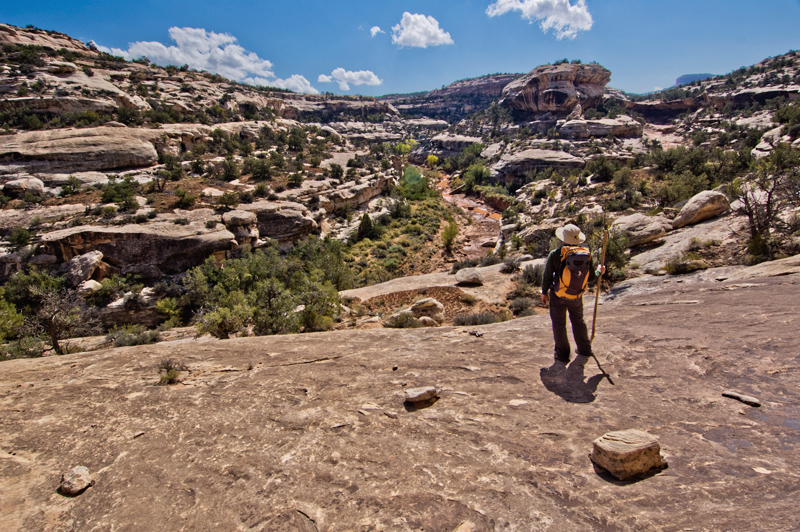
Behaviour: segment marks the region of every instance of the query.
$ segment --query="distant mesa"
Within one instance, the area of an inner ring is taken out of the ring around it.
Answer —
[[[674,87],[683,85],[699,81],[703,81],[716,76],[716,74],[704,73],[698,74],[689,74],[683,75],[677,78]]]

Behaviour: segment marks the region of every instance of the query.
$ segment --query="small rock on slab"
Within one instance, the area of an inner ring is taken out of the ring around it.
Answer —
[[[593,452],[590,458],[597,465],[606,470],[619,480],[627,480],[644,475],[656,469],[662,469],[668,465],[660,453],[661,449],[657,440],[649,434],[638,430],[632,429],[607,433],[593,442]]]
[[[761,403],[758,399],[754,397],[741,394],[737,392],[731,391],[724,391],[721,396],[725,397],[732,398],[751,406],[756,407],[760,407]]]
[[[95,484],[94,483],[88,469],[84,466],[77,466],[68,472],[63,474],[59,488],[59,492],[64,495],[74,496],[80,493],[87,488]]]
[[[437,391],[435,387],[430,386],[428,387],[422,387],[405,390],[406,401],[413,403],[427,401],[437,397]]]

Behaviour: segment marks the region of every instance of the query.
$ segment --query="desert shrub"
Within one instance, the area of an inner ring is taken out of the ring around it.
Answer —
[[[665,266],[665,270],[670,274],[675,275],[685,274],[700,270],[706,269],[709,267],[707,263],[692,254],[687,254],[682,257],[677,257],[669,260]]]
[[[19,249],[26,246],[30,243],[32,237],[31,233],[28,229],[21,227],[15,227],[11,232],[8,237],[9,242],[14,249]]]
[[[530,310],[534,308],[538,304],[533,298],[525,297],[520,297],[515,299],[510,303],[508,308],[512,311],[514,315],[518,316],[530,314]]]
[[[230,191],[226,191],[220,196],[218,200],[219,204],[227,207],[234,208],[239,205],[239,197],[237,193]]]
[[[110,330],[106,336],[106,340],[113,343],[115,347],[143,345],[158,342],[161,338],[159,331],[153,330],[148,330],[143,326],[139,324],[132,324],[130,325],[125,325],[120,328],[115,326]]]
[[[174,192],[178,199],[173,205],[174,208],[184,209],[188,209],[194,206],[198,198],[187,191],[178,187]]]
[[[422,327],[422,323],[410,313],[405,312],[391,317],[385,321],[384,326],[392,328],[417,328]]]
[[[480,264],[480,260],[476,259],[466,259],[468,260],[461,261],[454,263],[451,269],[451,274],[456,274],[459,270],[463,269],[476,267]]]
[[[159,385],[168,385],[178,383],[181,372],[188,370],[187,366],[173,359],[164,359],[158,363],[157,368],[159,376]]]
[[[541,264],[533,265],[528,264],[523,270],[521,276],[522,280],[527,283],[536,286],[541,286],[543,278],[544,269],[544,265]]]
[[[520,270],[520,258],[515,258],[509,257],[504,260],[500,270],[503,273],[511,274],[516,272]]]
[[[458,226],[456,222],[452,220],[448,225],[442,232],[442,236],[443,244],[444,248],[448,253],[452,251],[456,238],[458,234]]]
[[[494,254],[489,254],[481,260],[480,265],[481,267],[489,266],[501,263],[504,259],[498,255]]]
[[[499,321],[497,315],[491,312],[474,312],[476,313],[460,314],[455,316],[452,323],[456,326],[474,326],[494,323]]]

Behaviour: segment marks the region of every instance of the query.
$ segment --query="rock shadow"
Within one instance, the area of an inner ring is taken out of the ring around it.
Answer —
[[[589,455],[593,468],[598,477],[610,484],[613,484],[619,486],[626,486],[634,484],[653,477],[670,467],[666,463],[662,466],[654,468],[646,472],[626,480],[619,480],[604,468],[594,463],[591,459],[591,455]]]
[[[569,364],[557,360],[548,368],[541,368],[540,373],[541,381],[548,390],[561,397],[566,401],[574,403],[589,403],[594,401],[596,397],[596,389],[606,374],[599,373],[588,378],[584,375],[585,366],[590,357],[578,356]]]
[[[414,402],[406,401],[402,404],[407,412],[412,413],[430,407],[438,401],[439,397],[438,396],[424,401],[418,401]]]

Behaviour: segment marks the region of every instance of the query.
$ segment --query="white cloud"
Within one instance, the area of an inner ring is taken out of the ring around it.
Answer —
[[[357,85],[370,85],[374,86],[382,84],[382,80],[377,77],[373,72],[367,70],[357,71],[347,71],[342,68],[335,68],[330,76],[322,74],[318,76],[318,82],[323,83],[338,82],[340,90],[345,91],[350,90],[350,84]]]
[[[579,31],[586,31],[592,28],[593,19],[584,0],[577,0],[576,4],[572,5],[570,0],[497,0],[486,9],[487,15],[491,17],[502,15],[512,11],[520,11],[522,18],[532,21],[537,20],[543,32],[553,30],[559,40],[565,38],[574,39]]]
[[[427,48],[429,46],[434,46],[450,44],[455,44],[449,33],[439,27],[439,22],[433,17],[420,14],[412,14],[408,12],[404,12],[401,23],[392,27],[392,43],[403,46]]]
[[[378,26],[373,26],[370,30],[371,35],[373,38],[379,33],[386,33]]]
[[[168,32],[175,45],[167,46],[159,42],[141,41],[129,44],[128,50],[98,46],[99,50],[123,57],[129,60],[144,56],[148,57],[154,63],[162,65],[187,65],[192,68],[219,74],[227,78],[242,82],[285,88],[310,93],[318,93],[304,77],[296,74],[285,80],[278,79],[272,70],[273,65],[270,61],[260,58],[256,53],[247,51],[237,43],[237,39],[229,34],[210,32],[200,28],[185,28],[171,27]]]
[[[286,89],[299,93],[312,94],[319,94],[318,90],[312,86],[310,82],[302,75],[296,74],[286,79],[282,79],[276,78],[268,79],[256,77],[249,77],[241,80],[242,82],[257,86],[274,87]]]

